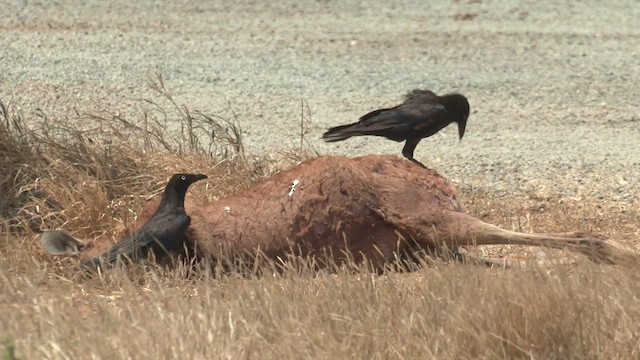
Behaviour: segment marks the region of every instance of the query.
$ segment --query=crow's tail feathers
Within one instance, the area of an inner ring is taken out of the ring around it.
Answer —
[[[100,255],[86,261],[81,264],[81,268],[96,268],[103,264],[108,265],[115,263],[119,256],[122,255],[129,259],[133,259],[146,256],[148,249],[148,244],[149,240],[143,236],[134,234],[133,236],[122,240]]]
[[[346,140],[355,135],[350,129],[354,124],[348,124],[350,125],[345,125],[333,127],[329,129],[323,134],[322,139],[326,142],[334,142]]]
[[[127,256],[127,257],[131,258],[133,254],[127,254],[121,251],[107,251],[107,252],[86,261],[81,264],[81,268],[87,269],[100,267],[102,264],[107,265],[111,265],[115,263],[119,255]]]
[[[81,268],[86,269],[90,269],[99,267],[102,263],[106,264],[110,264],[114,262],[109,260],[111,259],[107,259],[100,256],[97,257],[93,258],[84,262],[81,264]]]

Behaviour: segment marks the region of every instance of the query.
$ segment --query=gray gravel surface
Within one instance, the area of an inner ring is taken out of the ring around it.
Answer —
[[[245,1],[32,1],[0,0],[0,99],[20,107],[27,117],[39,109],[51,115],[67,115],[75,108],[85,112],[107,108],[131,113],[149,95],[148,78],[158,66],[164,74],[168,88],[191,109],[226,114],[231,103],[243,129],[249,150],[255,153],[297,146],[301,98],[310,105],[312,124],[310,141],[322,154],[400,153],[402,144],[375,138],[352,139],[343,143],[324,144],[319,138],[326,127],[353,121],[370,110],[399,103],[402,95],[411,88],[427,88],[439,93],[457,91],[467,95],[473,108],[464,140],[458,143],[454,125],[418,145],[415,157],[462,185],[463,190],[481,190],[497,196],[515,193],[634,202],[640,191],[640,107],[638,97],[640,93],[640,6],[637,0],[606,1],[497,1],[475,0],[445,1]]]

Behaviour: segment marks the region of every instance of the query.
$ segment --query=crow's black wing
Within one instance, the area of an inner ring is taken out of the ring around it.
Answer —
[[[403,105],[399,105],[392,108],[387,108],[375,110],[360,117],[358,122],[345,125],[342,125],[329,128],[323,135],[322,138],[327,142],[333,142],[345,140],[353,136],[363,135],[356,130],[362,122],[374,117],[382,113],[387,111],[391,111],[398,108]]]
[[[447,114],[446,109],[441,104],[427,103],[412,103],[402,105],[397,107],[367,114],[361,121],[355,124],[348,129],[349,133],[356,135],[369,135],[384,136],[393,140],[398,139],[403,139],[415,132],[420,132],[425,129],[432,127],[434,123],[439,123]]]
[[[395,110],[402,106],[402,104],[391,108],[385,108],[372,111],[364,115],[359,118],[359,122],[369,119],[378,115],[385,112]]]
[[[386,108],[375,110],[366,114],[359,118],[359,121],[365,120],[375,116],[386,111],[395,110],[407,104],[415,102],[431,102],[435,104],[438,98],[436,94],[431,91],[427,90],[415,89],[405,95],[403,104],[401,104],[391,108]]]
[[[116,261],[119,255],[126,256],[133,259],[146,256],[150,249],[159,250],[173,248],[172,243],[181,240],[185,235],[187,229],[190,223],[190,219],[186,214],[180,215],[174,215],[168,216],[155,216],[146,223],[134,234],[118,242],[108,250],[102,254],[94,258],[83,263],[83,267],[96,267],[103,263],[112,263]]]

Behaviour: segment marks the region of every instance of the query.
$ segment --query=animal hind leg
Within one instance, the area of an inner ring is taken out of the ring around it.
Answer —
[[[431,210],[422,214],[414,214],[409,218],[402,218],[400,222],[405,231],[416,239],[429,239],[425,246],[444,246],[454,249],[466,245],[500,245],[504,244],[542,247],[567,250],[585,255],[595,262],[616,263],[640,263],[640,258],[639,254],[622,246],[618,243],[605,237],[585,232],[549,233],[522,233],[506,230],[482,221],[466,214],[447,210]]]
[[[636,252],[625,248],[618,243],[603,236],[578,231],[563,233],[522,233],[506,230],[484,222],[465,214],[448,211],[443,211],[445,222],[445,229],[448,229],[450,245],[494,245],[505,244],[542,247],[566,250],[586,255],[592,260],[597,262],[618,263],[631,261],[637,263],[640,258]]]

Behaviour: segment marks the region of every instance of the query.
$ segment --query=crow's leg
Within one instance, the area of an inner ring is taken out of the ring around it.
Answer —
[[[402,151],[402,155],[409,160],[424,168],[427,168],[423,164],[416,160],[413,155],[416,147],[420,141],[421,139],[419,138],[417,139],[407,139]]]

